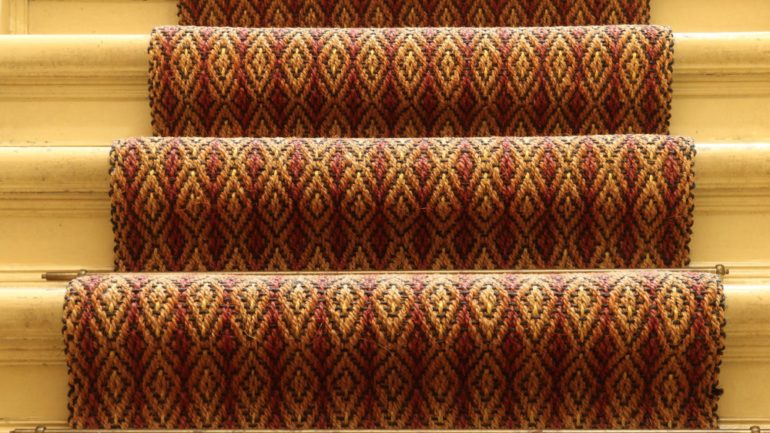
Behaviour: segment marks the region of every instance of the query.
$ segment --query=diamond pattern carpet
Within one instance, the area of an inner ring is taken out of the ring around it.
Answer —
[[[649,0],[573,0],[569,2],[562,0],[421,0],[417,1],[389,0],[178,0],[178,6],[181,25],[248,27],[447,27],[564,26],[610,24],[647,24],[650,16]]]
[[[510,28],[328,29],[163,27],[153,31],[150,46],[150,99],[154,136],[223,136],[384,137],[572,135],[626,133],[668,133],[673,38],[670,29],[654,26],[607,26],[599,27]]]
[[[119,139],[112,147],[110,175],[116,273],[86,275],[69,283],[64,306],[64,335],[69,376],[70,425],[75,428],[370,429],[717,428],[718,372],[724,341],[724,298],[720,276],[711,273],[655,269],[687,266],[693,210],[695,148],[690,138],[668,136],[674,39],[670,28],[651,25],[649,0],[178,0],[180,25],[153,29],[149,47],[149,99],[154,137]]]
[[[86,276],[73,281],[68,288],[64,314],[70,381],[71,424],[78,428],[132,427],[301,429],[316,428],[667,428],[716,427],[716,377],[723,344],[723,295],[718,275],[697,273],[650,271],[519,275],[505,273],[419,274],[151,275],[132,274]]]
[[[112,152],[112,200],[116,242],[116,269],[123,271],[185,271],[477,269],[632,267],[678,267],[687,264],[691,222],[694,148],[691,141],[680,137],[631,135],[548,138],[350,139],[245,139],[161,138],[132,139],[115,143]]]

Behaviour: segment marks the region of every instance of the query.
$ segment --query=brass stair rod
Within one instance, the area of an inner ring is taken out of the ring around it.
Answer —
[[[649,271],[653,270],[679,272],[713,272],[722,277],[729,274],[729,269],[721,264],[711,266],[655,269],[657,268],[611,269],[537,269],[515,270],[453,270],[397,271],[298,271],[292,272],[288,271],[230,272],[226,271],[212,272],[119,272],[123,274],[130,275],[134,274],[149,275],[157,274],[161,275],[188,274],[192,273],[201,274],[256,275],[315,275],[319,274],[328,275],[351,273],[368,275],[384,273],[400,275],[419,274],[463,274],[479,272],[497,274],[503,273],[520,274],[547,274],[570,273],[592,273],[630,271]],[[78,277],[87,275],[117,273],[112,270],[90,270],[82,269],[77,271],[54,271],[42,273],[42,279],[49,281],[68,281]]]
[[[357,430],[279,430],[275,429],[269,430],[245,429],[240,430],[234,429],[121,429],[117,430],[101,429],[84,429],[50,428],[40,426],[34,429],[16,429],[10,433],[146,433],[290,433],[330,433],[334,432],[341,433],[452,433],[484,433],[488,432],[495,433],[761,433],[760,426],[753,426],[749,428],[737,429],[665,429],[653,430],[631,429],[627,430],[615,429],[538,429],[496,430],[471,429],[453,430],[426,429],[422,430],[393,430],[379,429]]]

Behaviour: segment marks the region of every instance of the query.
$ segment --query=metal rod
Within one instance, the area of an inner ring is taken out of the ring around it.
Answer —
[[[48,281],[69,281],[78,277],[88,275],[90,272],[84,269],[77,271],[52,271],[46,272],[41,275],[41,278]]]
[[[289,433],[332,433],[336,432],[343,433],[467,433],[486,433],[490,432],[501,433],[762,433],[759,426],[741,429],[666,429],[654,430],[630,429],[626,430],[618,429],[561,429],[542,429],[494,430],[478,429],[446,430],[442,429],[408,430],[377,429],[359,430],[337,430],[333,429],[323,430],[268,430],[246,429],[239,430],[233,429],[122,429],[118,430],[98,429],[47,428],[42,425],[34,429],[16,429],[10,433],[146,433]]]
[[[340,275],[345,274],[372,275],[386,273],[393,275],[438,274],[462,274],[477,273],[500,274],[504,273],[511,274],[544,274],[622,272],[660,271],[677,272],[712,272],[722,277],[729,274],[729,270],[722,263],[712,266],[673,268],[636,268],[614,269],[610,268],[604,269],[535,269],[513,270],[455,270],[393,271],[277,271],[273,272],[265,271],[246,272],[242,271],[232,272],[228,271],[206,272],[118,272],[124,275],[183,275],[187,274],[218,275],[224,274],[231,275],[252,275],[256,276],[275,275],[283,276],[296,275]],[[91,275],[117,273],[112,270],[90,270],[82,269],[77,271],[55,271],[42,273],[42,279],[49,281],[68,281],[82,276]]]

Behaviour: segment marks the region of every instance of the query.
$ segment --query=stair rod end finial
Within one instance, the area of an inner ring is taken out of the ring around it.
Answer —
[[[721,264],[717,264],[715,267],[716,273],[718,275],[721,277],[725,277],[723,276],[729,275],[729,270],[725,265]],[[752,433],[759,433],[757,432],[753,432],[752,430]]]
[[[52,271],[46,272],[41,275],[42,279],[49,281],[69,281],[79,277],[86,276],[89,272],[85,269],[81,269],[77,271]]]

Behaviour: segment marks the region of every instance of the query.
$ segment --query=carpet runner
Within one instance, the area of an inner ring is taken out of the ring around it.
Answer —
[[[154,136],[263,136],[350,137],[511,136],[570,135],[620,133],[667,133],[670,113],[673,38],[670,29],[656,26],[608,26],[600,27],[498,28],[327,29],[164,27],[153,30],[150,46],[150,99]]]
[[[66,295],[64,332],[70,376],[71,424],[78,428],[250,428],[269,429],[354,428],[716,428],[717,375],[723,344],[723,295],[718,275],[692,272],[645,271],[554,274],[465,273],[398,274],[172,275],[93,275],[72,280]]]
[[[362,429],[717,428],[718,368],[724,344],[724,298],[718,274],[649,269],[530,273],[511,270],[557,268],[674,268],[687,265],[693,216],[694,146],[689,138],[668,136],[673,54],[672,30],[649,24],[649,0],[178,0],[180,24],[223,27],[160,27],[152,31],[149,49],[149,95],[154,136],[116,141],[111,152],[111,193],[117,274],[87,275],[69,283],[64,306],[64,334],[69,375],[70,425],[75,428]]]
[[[536,0],[292,0],[178,0],[179,24],[186,25],[250,27],[455,27],[556,26],[614,24],[647,24],[650,16],[649,0]]]
[[[112,207],[117,271],[218,271],[398,269],[470,269],[679,267],[687,264],[693,203],[693,143],[687,138],[649,135],[521,138],[349,139],[274,139],[138,138],[115,142],[111,153]]]

